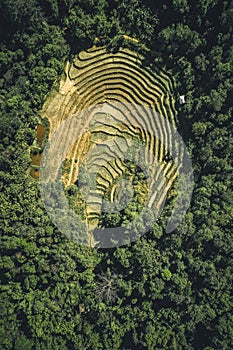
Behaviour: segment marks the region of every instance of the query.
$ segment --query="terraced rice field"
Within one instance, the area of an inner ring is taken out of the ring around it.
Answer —
[[[36,136],[37,142],[41,148],[46,132],[45,126],[41,124],[38,124],[36,132]]]
[[[159,209],[177,176],[179,170],[171,158],[167,157],[168,151],[173,146],[171,126],[176,126],[176,117],[173,84],[169,76],[162,71],[153,71],[149,68],[143,66],[143,57],[138,54],[127,49],[121,49],[116,53],[108,53],[104,47],[93,47],[87,51],[81,52],[72,61],[67,63],[65,69],[65,77],[61,81],[59,91],[53,91],[47,100],[41,112],[42,116],[49,119],[51,136],[58,128],[60,132],[55,148],[55,163],[59,164],[59,159],[69,159],[63,178],[66,186],[70,186],[77,181],[81,167],[86,168],[91,173],[95,175],[96,186],[89,190],[86,200],[86,219],[91,230],[98,225],[103,206],[103,199],[106,193],[110,193],[110,202],[114,202],[117,195],[117,179],[122,178],[125,170],[125,163],[122,155],[136,142],[144,147],[143,155],[145,163],[153,163],[154,169],[151,174],[151,182],[148,186],[148,207]],[[71,120],[71,116],[80,114],[79,121],[75,123]],[[62,121],[70,121],[70,125],[64,129],[62,125]],[[88,108],[88,113],[82,112]]]

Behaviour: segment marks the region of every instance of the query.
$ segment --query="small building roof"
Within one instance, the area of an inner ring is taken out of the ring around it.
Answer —
[[[185,102],[185,95],[181,95],[179,98],[179,100],[180,104],[184,104]]]

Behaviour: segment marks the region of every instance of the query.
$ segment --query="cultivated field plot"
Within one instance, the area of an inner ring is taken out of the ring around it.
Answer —
[[[120,187],[127,187],[134,175],[125,179],[128,161],[137,165],[133,169],[141,168],[148,178],[147,184],[141,194],[146,197],[144,201],[148,208],[159,211],[169,191],[179,172],[179,164],[182,160],[183,150],[176,149],[177,163],[170,155],[176,146],[171,128],[176,129],[176,113],[174,104],[172,80],[162,71],[153,71],[149,68],[143,66],[143,57],[138,54],[127,49],[121,49],[116,53],[108,53],[104,47],[94,47],[82,53],[66,64],[65,75],[60,84],[59,91],[53,91],[43,107],[42,116],[48,118],[50,123],[50,141],[56,135],[51,159],[51,178],[58,176],[60,166],[63,161],[63,172],[62,176],[66,187],[79,183],[85,204],[85,215],[90,231],[100,224],[106,199],[114,205],[108,210],[114,212],[121,207],[120,198],[122,198]]]

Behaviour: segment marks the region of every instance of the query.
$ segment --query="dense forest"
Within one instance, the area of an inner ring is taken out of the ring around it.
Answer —
[[[180,349],[185,350],[231,350],[233,345],[233,313],[232,286],[233,282],[232,203],[232,111],[233,92],[232,88],[233,46],[232,40],[233,4],[230,0],[0,0],[0,91],[1,115],[0,176],[1,198],[1,311],[0,350],[72,350],[76,349],[131,350]],[[165,229],[170,207],[166,208],[152,229],[133,243],[113,249],[93,249],[80,245],[64,236],[53,224],[47,214],[41,197],[37,180],[31,177],[28,171],[31,161],[28,150],[34,140],[42,106],[53,86],[58,84],[66,61],[77,53],[92,46],[97,41],[112,51],[131,44],[145,56],[145,65],[154,65],[163,69],[173,77],[177,96],[185,95],[187,103],[175,105],[178,112],[178,128],[192,157],[195,182],[191,205],[181,225],[171,233],[166,233]],[[130,44],[124,40],[124,35],[139,39],[137,43]]]

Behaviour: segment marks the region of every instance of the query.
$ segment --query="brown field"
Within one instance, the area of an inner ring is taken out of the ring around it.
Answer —
[[[44,125],[40,124],[37,125],[36,135],[36,139],[39,145],[42,146],[43,138],[44,140],[46,130]]]

